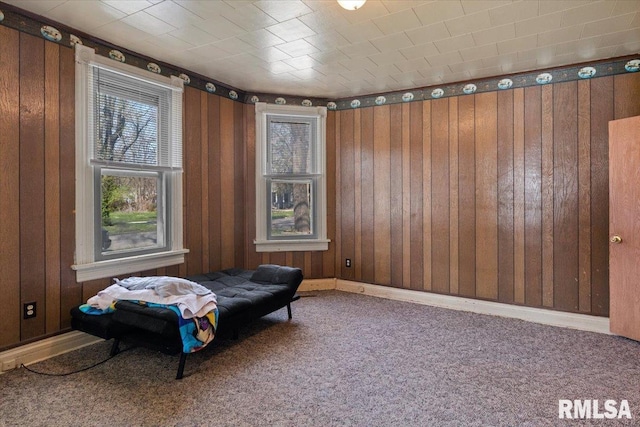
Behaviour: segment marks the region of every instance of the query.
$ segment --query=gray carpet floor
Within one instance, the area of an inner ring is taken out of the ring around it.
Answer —
[[[293,304],[293,321],[287,321],[285,309],[269,315],[241,331],[238,341],[218,336],[212,346],[187,358],[184,380],[174,380],[179,358],[135,347],[92,369],[72,375],[58,377],[37,375],[22,368],[0,375],[0,426],[437,426],[513,426],[640,425],[640,343],[618,337],[559,328],[510,319],[462,312],[335,291],[312,292]],[[633,420],[558,420],[558,399],[599,399],[602,412],[604,399],[628,400]],[[48,373],[63,373],[94,364],[108,356],[109,342],[94,345],[29,366]]]

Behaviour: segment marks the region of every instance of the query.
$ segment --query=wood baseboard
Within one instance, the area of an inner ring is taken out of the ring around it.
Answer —
[[[305,279],[297,289],[302,292],[309,291],[336,290],[336,278],[327,278],[325,279]]]
[[[582,314],[564,312],[539,308],[535,308],[447,295],[381,286],[337,279],[336,284],[336,290],[357,293],[378,297],[416,303],[451,309],[512,318],[543,324],[605,334],[611,334],[609,326],[609,318]]]
[[[66,333],[11,349],[0,353],[0,373],[19,367],[23,364],[28,365],[90,345],[104,340],[76,330]]]

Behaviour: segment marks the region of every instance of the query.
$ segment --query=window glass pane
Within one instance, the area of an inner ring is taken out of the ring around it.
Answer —
[[[162,228],[162,214],[159,218],[158,211],[159,177],[157,173],[146,173],[139,175],[129,172],[103,170],[101,174],[101,216],[102,220],[101,245],[101,251],[104,256],[120,251],[143,250],[156,248],[164,246]]]
[[[269,137],[269,152],[270,174],[303,174],[312,172],[311,161],[311,144],[312,128],[311,123],[270,120],[268,133]]]
[[[116,96],[99,91],[96,95],[96,113],[95,158],[101,160],[146,165],[158,165],[158,106],[122,97]]]
[[[314,234],[313,225],[312,184],[311,180],[300,182],[292,182],[272,180],[271,186],[270,235],[273,237],[292,237],[309,236]]]

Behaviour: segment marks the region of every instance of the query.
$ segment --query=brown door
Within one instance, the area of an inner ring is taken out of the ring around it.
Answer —
[[[610,214],[609,234],[610,238],[610,328],[613,333],[640,341],[640,116],[609,122],[609,142]]]

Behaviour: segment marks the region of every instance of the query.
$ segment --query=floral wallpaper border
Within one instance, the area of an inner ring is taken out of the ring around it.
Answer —
[[[100,41],[55,22],[42,19],[36,19],[11,6],[0,3],[0,24],[36,36],[40,36],[49,41],[71,48],[78,43],[94,48],[97,54],[166,76],[174,75],[183,79],[186,85],[240,102],[250,104],[258,102],[310,106],[326,106],[330,110],[343,110],[434,99],[471,94],[602,77],[640,71],[640,54],[586,64],[561,67],[553,69],[528,72],[505,76],[479,79],[469,82],[453,83],[401,91],[355,97],[332,99],[261,93],[248,93],[212,79],[170,65]]]

